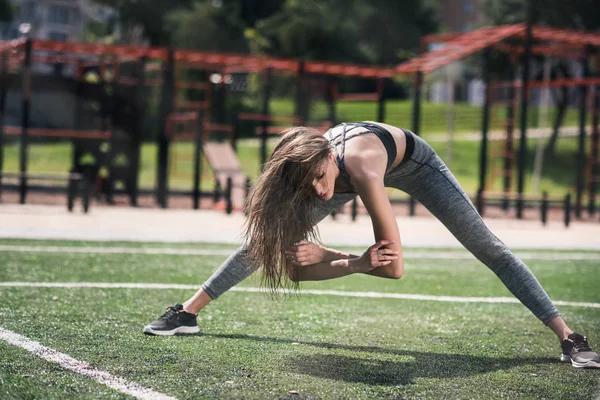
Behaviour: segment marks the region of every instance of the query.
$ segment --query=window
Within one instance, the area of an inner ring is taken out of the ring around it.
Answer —
[[[51,24],[68,25],[69,23],[69,8],[61,6],[56,6],[54,5],[49,7],[48,20]]]
[[[54,41],[60,41],[64,42],[68,41],[68,34],[63,32],[49,32],[48,35],[48,39]]]
[[[27,2],[23,4],[21,13],[23,21],[28,22],[34,21],[37,19],[39,10],[38,4],[35,2]]]
[[[463,0],[463,14],[466,15],[471,15],[473,12],[473,5],[472,1],[474,0]]]

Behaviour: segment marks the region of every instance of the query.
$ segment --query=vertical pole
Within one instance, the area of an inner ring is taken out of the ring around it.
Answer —
[[[377,85],[378,100],[378,104],[377,121],[380,122],[385,122],[385,83],[384,78],[378,78]]]
[[[108,176],[106,182],[106,195],[107,203],[114,204],[115,175],[114,171],[113,162],[118,151],[118,146],[122,145],[116,135],[116,123],[115,125],[117,109],[117,82],[119,74],[119,61],[118,56],[114,55],[112,59],[112,76],[109,84],[104,86],[105,92],[108,87],[109,89],[109,93],[105,93],[107,100],[107,104],[109,119],[110,123],[108,127],[110,131],[109,146],[107,157],[107,162]]]
[[[415,74],[413,99],[412,120],[412,132],[418,136],[420,129],[421,105],[421,94],[422,88],[423,74],[420,70]]]
[[[136,67],[137,81],[135,91],[136,119],[134,126],[135,131],[133,132],[132,155],[131,164],[133,167],[129,177],[130,180],[129,185],[131,191],[130,196],[130,204],[135,207],[138,203],[139,185],[140,159],[142,137],[143,135],[143,117],[146,109],[145,104],[144,88],[146,56],[143,56],[138,59]]]
[[[577,159],[576,193],[575,198],[575,216],[577,219],[581,219],[583,193],[585,184],[585,169],[586,163],[585,150],[586,128],[586,112],[588,88],[587,85],[580,85],[580,99],[579,122],[578,150]],[[582,78],[588,78],[590,71],[589,61],[590,47],[586,45],[585,54],[582,63]]]
[[[544,85],[541,98],[540,122],[538,127],[545,130],[548,125],[548,118],[550,89],[549,84],[551,72],[551,66],[552,60],[550,56],[546,56],[544,63]],[[544,139],[543,135],[540,135],[537,140],[532,183],[532,192],[534,193],[538,192],[541,175],[542,171],[544,154]]]
[[[448,167],[451,168],[453,161],[453,149],[456,120],[455,103],[455,74],[452,67],[453,63],[446,67],[447,74],[448,96],[447,119],[447,130],[448,136],[447,149],[447,153],[445,162]]]
[[[168,192],[168,165],[169,139],[166,132],[167,124],[167,119],[173,108],[174,60],[174,50],[169,48],[166,62],[163,63],[163,83],[160,107],[160,116],[158,138],[157,189],[157,202],[160,207],[167,208]]]
[[[83,117],[82,113],[83,107],[83,71],[83,61],[78,61],[76,68],[75,98],[74,119],[74,126],[76,130],[84,129],[83,126]],[[82,168],[80,163],[80,159],[83,153],[81,147],[80,140],[75,139],[73,140],[72,159],[72,172],[82,172]]]
[[[543,225],[546,225],[547,221],[548,201],[548,193],[544,191],[542,197],[541,203],[540,206],[541,216],[541,220]]]
[[[8,51],[4,51],[1,55],[0,66],[0,201],[2,194],[2,175],[4,159],[4,118],[6,106],[7,89],[8,63]]]
[[[227,215],[231,214],[233,209],[232,198],[232,180],[231,176],[228,176],[226,181],[225,196],[226,206],[225,211]]]
[[[225,80],[226,74],[223,72],[221,72],[221,79],[218,85],[218,95],[217,108],[215,114],[217,124],[222,124],[225,122],[226,102],[226,97],[227,93]],[[219,142],[221,139],[219,137]]]
[[[477,200],[477,209],[481,216],[484,213],[483,194],[485,190],[487,173],[488,157],[488,137],[489,125],[490,103],[491,88],[490,87],[490,76],[488,68],[489,66],[490,50],[488,47],[483,54],[483,82],[485,86],[483,111],[482,120],[482,137],[480,149],[479,186]]]
[[[240,130],[240,119],[238,118],[238,114],[234,114],[232,120],[232,129],[231,146],[235,153],[237,153],[237,143],[239,138]]]
[[[421,95],[422,87],[423,75],[422,71],[418,71],[415,76],[413,92],[412,124],[411,128],[413,133],[415,133],[418,137],[420,129],[421,103]],[[409,215],[414,217],[415,213],[415,200],[411,195],[409,198]]]
[[[267,68],[263,73],[263,94],[262,113],[265,118],[262,119],[260,123],[261,127],[260,147],[261,155],[261,172],[263,167],[267,160],[267,150],[268,130],[270,122],[267,118],[270,114],[270,101],[272,85],[272,68]]]
[[[569,227],[570,223],[571,211],[571,194],[569,193],[565,196],[564,205],[564,221],[565,227]]]
[[[204,110],[200,110],[198,114],[195,139],[194,160],[193,196],[193,209],[198,210],[200,205],[201,189],[202,160],[204,129]]]
[[[594,89],[592,117],[592,138],[590,160],[590,173],[588,197],[588,213],[592,216],[594,216],[596,212],[596,196],[597,184],[600,177],[599,162],[600,132],[599,126],[600,108],[600,86],[596,85]]]
[[[518,173],[517,214],[517,218],[522,220],[524,206],[523,197],[525,178],[525,173],[527,153],[527,133],[528,109],[529,87],[529,78],[530,70],[531,52],[533,41],[533,7],[531,1],[528,19],[526,27],[526,32],[525,51],[523,61],[522,81],[520,105],[521,112],[520,119],[520,135],[518,159]]]
[[[502,210],[507,211],[509,207],[509,192],[511,191],[512,179],[512,174],[514,151],[513,152],[514,121],[514,113],[516,101],[515,76],[515,67],[513,63],[510,68],[510,74],[509,78],[510,82],[508,89],[508,102],[506,112],[506,136],[503,165],[503,187],[504,197],[502,203]]]
[[[27,171],[28,141],[28,132],[31,103],[31,61],[32,43],[31,39],[27,39],[25,46],[25,57],[23,65],[22,86],[23,95],[22,106],[22,118],[21,122],[22,128],[21,134],[20,149],[20,204],[25,204],[27,192],[27,182],[26,175]]]
[[[305,69],[305,63],[301,60],[298,65],[297,77],[296,88],[296,95],[295,112],[296,116],[299,120],[299,125],[304,125],[306,120],[306,110],[304,91]]]
[[[328,116],[331,126],[335,126],[337,122],[336,108],[337,92],[337,83],[336,78],[330,76],[328,79],[327,100],[328,108]]]

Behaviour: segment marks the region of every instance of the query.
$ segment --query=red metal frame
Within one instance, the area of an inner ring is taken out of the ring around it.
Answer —
[[[110,57],[114,60],[126,61],[146,57],[150,60],[167,60],[169,51],[167,48],[157,48],[117,45],[111,45],[71,42],[56,42],[47,40],[33,39],[32,44],[32,51],[44,54],[36,56],[36,61],[45,62],[56,62],[75,63],[86,56],[105,57]],[[185,50],[174,50],[174,60],[179,68],[207,69],[224,73],[242,73],[263,71],[269,68],[280,71],[297,74],[301,64],[299,60],[240,54],[208,52]],[[394,68],[383,68],[341,63],[330,63],[314,61],[305,61],[304,66],[304,72],[309,73],[342,76],[354,76],[372,78],[392,77],[394,73]],[[23,50],[26,41],[22,39],[15,41],[0,43],[0,52],[8,50]],[[55,55],[49,55],[43,53],[59,53]]]
[[[411,74],[417,72],[428,73],[490,46],[517,56],[523,50],[518,46],[503,42],[509,38],[524,38],[526,28],[524,24],[502,26],[485,27],[475,31],[461,34],[444,34],[424,36],[421,40],[422,48],[431,43],[446,43],[443,47],[425,53],[393,68],[372,67],[350,64],[309,61],[304,61],[304,73],[342,76],[353,76],[369,78],[389,78],[399,74]],[[274,70],[297,74],[301,65],[300,60],[238,54],[209,52],[186,50],[174,50],[174,58],[179,68],[202,68],[225,73],[243,73],[264,71],[269,68]],[[37,52],[60,53],[36,55],[35,61],[74,63],[86,56],[107,57],[124,61],[145,57],[149,59],[167,60],[169,49],[161,48],[69,42],[59,42],[35,39],[32,43],[32,50]],[[551,44],[536,44],[532,50],[534,54],[549,55],[571,58],[582,58],[585,46],[600,47],[600,34],[536,26],[532,29],[534,40],[538,42],[551,42]],[[13,57],[19,57],[15,50],[23,50],[26,40],[20,39],[7,42],[0,43],[0,52],[13,49]]]
[[[525,39],[526,26],[522,24],[511,25],[482,28],[478,30],[461,34],[452,34],[430,35],[424,36],[421,41],[422,50],[427,44],[436,43],[446,43],[443,47],[427,52],[396,67],[395,72],[399,74],[410,74],[418,72],[428,73],[490,46],[516,56],[524,51],[522,47],[503,42],[510,38]],[[532,49],[532,54],[557,56],[563,58],[580,58],[584,56],[585,46],[600,47],[600,34],[538,26],[533,26],[532,32],[534,41],[541,42],[534,45]]]

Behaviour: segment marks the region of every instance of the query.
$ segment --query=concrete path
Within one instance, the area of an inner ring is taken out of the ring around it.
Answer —
[[[58,239],[124,241],[190,242],[239,243],[244,217],[240,212],[227,216],[221,211],[203,210],[197,211],[180,209],[130,208],[95,206],[88,216],[79,212],[68,213],[64,206],[22,205],[6,204],[0,206],[0,238]],[[538,221],[489,219],[485,222],[495,234],[512,249],[555,249],[600,250],[600,223],[584,222],[575,222],[567,229],[560,222],[552,221],[545,227]],[[432,217],[397,217],[403,243],[406,248],[423,247],[462,247],[440,222]],[[361,216],[353,223],[348,215],[340,215],[337,220],[328,218],[318,226],[324,243],[333,246],[367,246],[373,243],[372,228],[368,216]]]

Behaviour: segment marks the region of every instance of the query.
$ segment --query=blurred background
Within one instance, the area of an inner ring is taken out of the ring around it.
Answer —
[[[511,84],[508,93],[502,83],[526,79],[546,83],[597,76],[596,33],[600,28],[600,7],[592,0],[505,0],[177,0],[0,0],[0,40],[14,44],[7,70],[0,171],[4,173],[5,201],[24,201],[24,190],[42,193],[50,184],[42,179],[36,184],[22,174],[82,172],[87,164],[96,202],[139,204],[137,198],[146,194],[164,208],[169,194],[189,197],[192,192],[207,198],[228,184],[218,170],[237,168],[249,181],[256,177],[280,129],[300,122],[322,130],[337,122],[349,120],[377,120],[412,129],[431,143],[473,197],[483,191],[493,204],[494,193],[503,193],[505,215],[514,197],[528,195],[535,203],[549,196],[562,208],[566,193],[577,197],[576,215],[581,218],[584,205],[595,216],[595,184],[598,179],[597,144],[594,140],[595,87],[593,83],[552,86],[532,85],[527,91],[524,108],[519,84]],[[550,46],[553,51],[526,51],[527,37],[497,39],[491,52],[482,52],[477,43],[487,34],[468,36],[484,29],[519,24],[555,29],[556,37],[535,37],[530,45]],[[413,71],[398,73],[403,66],[463,35],[463,46],[474,46],[472,50],[422,74],[418,85]],[[136,49],[188,50],[216,55],[245,55],[244,64],[232,64],[232,59],[194,64],[191,55],[182,63],[177,53],[170,65],[167,57],[138,53]],[[276,62],[323,62],[338,66],[338,73],[309,73],[299,79],[300,67],[275,67]],[[229,149],[213,150],[194,142],[199,134],[206,143],[230,141],[235,160],[218,167],[219,161],[231,156]],[[530,140],[520,145],[518,138],[522,112]],[[560,29],[568,38],[580,33],[585,39],[563,45]],[[105,47],[60,47],[59,43],[89,43]],[[24,44],[14,45],[20,39],[33,43],[29,62]],[[482,149],[483,130],[489,143]],[[403,194],[389,194],[404,202]],[[270,65],[255,66],[268,58]],[[25,177],[32,186],[23,189]],[[29,71],[34,79],[25,84]],[[28,128],[26,144],[22,131]]]

